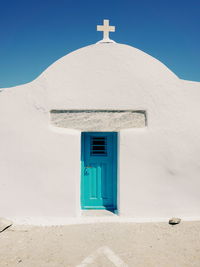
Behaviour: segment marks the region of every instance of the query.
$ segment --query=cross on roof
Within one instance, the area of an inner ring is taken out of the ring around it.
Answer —
[[[97,25],[97,31],[103,31],[103,40],[99,42],[113,42],[109,37],[109,32],[115,32],[115,26],[110,26],[109,24],[109,20],[104,19],[103,24],[104,25]]]

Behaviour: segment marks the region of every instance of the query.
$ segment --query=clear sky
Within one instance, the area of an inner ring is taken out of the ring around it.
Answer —
[[[13,86],[29,82],[33,80],[51,64],[58,59],[68,53],[81,47],[95,43],[102,38],[102,33],[96,31],[96,25],[102,24],[103,19],[110,19],[110,24],[116,26],[116,33],[111,33],[110,37],[117,42],[127,44],[138,48],[155,57],[161,61],[166,65],[182,79],[200,81],[200,0],[0,0],[0,88]]]

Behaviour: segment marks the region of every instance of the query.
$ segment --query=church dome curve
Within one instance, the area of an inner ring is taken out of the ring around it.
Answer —
[[[49,98],[52,108],[62,108],[66,106],[70,106],[74,108],[81,103],[80,108],[92,108],[104,105],[105,107],[114,105],[115,102],[127,104],[130,100],[129,97],[138,99],[138,103],[143,103],[138,98],[142,99],[147,97],[151,94],[155,95],[159,92],[163,91],[167,92],[172,84],[179,82],[177,76],[158,60],[136,48],[127,45],[115,43],[98,43],[77,50],[68,54],[57,61],[44,71],[35,81],[36,83],[43,84],[48,91]]]
[[[110,79],[114,78],[119,79],[125,73],[130,75],[130,78],[134,78],[135,81],[142,79],[146,79],[164,81],[174,79],[178,79],[176,75],[160,61],[146,53],[134,47],[128,45],[116,43],[98,43],[93,45],[92,45],[81,48],[70,53],[58,60],[45,70],[43,74],[46,78],[52,77],[73,76],[75,75],[78,78],[84,75],[86,78],[89,74],[90,78],[88,82],[95,73],[101,75],[109,74]]]

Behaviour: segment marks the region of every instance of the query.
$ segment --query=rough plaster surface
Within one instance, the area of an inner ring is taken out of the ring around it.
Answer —
[[[159,61],[137,49],[129,46],[113,43],[101,43],[80,49],[60,59],[51,66],[34,81],[25,85],[4,89],[0,94],[0,203],[1,217],[11,218],[16,217],[46,218],[51,217],[59,218],[76,217],[80,215],[80,163],[81,131],[56,127],[50,127],[50,110],[146,110],[148,126],[143,128],[122,129],[119,134],[118,151],[118,212],[121,217],[144,218],[187,218],[200,217],[200,196],[199,192],[200,184],[200,122],[199,118],[200,110],[200,83],[181,80]]]
[[[146,126],[146,121],[145,112],[140,111],[113,111],[87,110],[89,111],[81,110],[77,111],[57,110],[52,110],[51,113],[51,121],[54,126],[65,128],[73,129],[77,129],[83,131],[118,131],[123,129],[134,128],[141,128]]]

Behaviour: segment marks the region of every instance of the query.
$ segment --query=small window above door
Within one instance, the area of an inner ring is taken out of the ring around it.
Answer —
[[[91,136],[90,149],[90,155],[93,156],[106,156],[107,154],[107,138],[105,137],[99,137]]]

